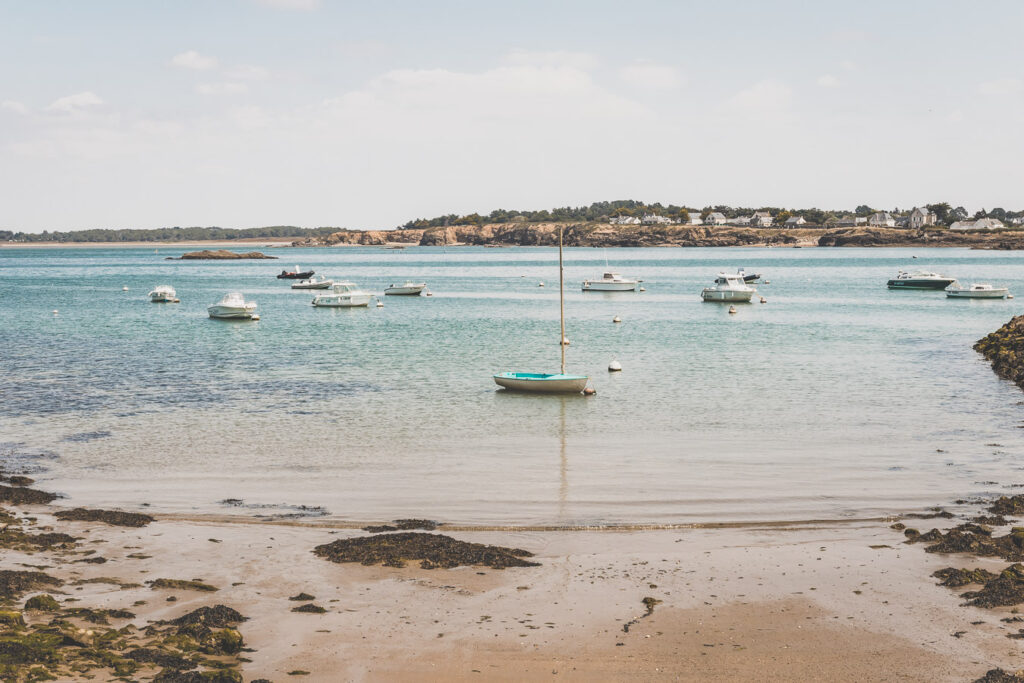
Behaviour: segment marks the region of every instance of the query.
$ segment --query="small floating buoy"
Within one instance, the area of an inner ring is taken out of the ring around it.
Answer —
[[[596,394],[596,390],[593,388],[588,386],[583,390],[583,394],[587,396],[591,396]]]
[[[428,296],[432,296],[432,292],[429,289],[425,289],[427,290],[424,290],[424,295],[430,297]]]
[[[1007,297],[1007,299],[1013,299],[1014,297],[1012,294],[1008,294]]]
[[[541,281],[541,282],[538,283],[539,288],[540,287],[544,287],[545,285],[545,283]]]
[[[731,305],[728,311],[729,314],[735,314],[737,313],[737,309],[733,306]]]
[[[251,316],[251,320],[256,321],[260,320],[260,316],[257,314],[255,314]]]
[[[563,338],[562,341],[562,345],[568,346],[569,344],[570,346],[570,340],[567,338]]]
[[[763,296],[761,297],[760,298],[760,303],[765,304],[763,303],[767,303],[767,301]]]
[[[122,291],[129,291],[129,288],[127,286],[123,286],[122,289]]]
[[[56,309],[55,308],[52,312],[53,315],[57,315],[58,314],[58,310]]]
[[[612,321],[614,323],[621,323],[621,319],[619,316],[615,316]]]
[[[383,307],[383,305],[382,301],[378,298],[377,300],[376,307],[379,308]]]
[[[764,284],[768,285],[769,283],[770,285],[770,280],[764,280]]]
[[[643,292],[647,290],[644,287],[640,286],[639,289],[640,292]]]
[[[614,360],[609,363],[608,369],[609,372],[618,372],[622,370],[622,367],[619,361]]]

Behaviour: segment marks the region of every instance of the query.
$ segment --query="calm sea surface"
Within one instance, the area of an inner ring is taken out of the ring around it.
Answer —
[[[490,375],[505,370],[556,371],[559,363],[557,250],[548,248],[270,249],[279,261],[204,262],[163,260],[188,248],[143,248],[0,248],[0,456],[44,455],[43,487],[64,493],[72,504],[134,507],[145,503],[170,512],[288,513],[296,506],[322,506],[332,518],[360,521],[415,516],[472,524],[627,524],[866,517],[947,503],[957,498],[1001,492],[1024,480],[1024,393],[996,376],[970,345],[1023,309],[1024,261],[1020,253],[939,249],[608,249],[612,268],[645,281],[643,293],[582,293],[578,284],[605,271],[605,251],[566,249],[568,370],[591,375],[596,397],[547,397],[498,391]],[[311,293],[292,290],[274,275],[297,264],[380,293],[391,281],[426,280],[433,297],[386,297],[383,308],[333,310],[310,307]],[[935,269],[964,281],[1008,285],[1021,299],[993,301],[949,300],[940,292],[889,292],[884,281],[906,266]],[[700,301],[699,292],[721,269],[762,271],[770,283],[758,286],[768,303],[729,307]],[[210,320],[205,307],[235,289],[258,303],[262,321],[244,323]],[[160,283],[176,287],[181,304],[150,304],[145,293]],[[617,375],[605,370],[614,358],[624,367]],[[223,499],[240,499],[247,507],[227,506]]]

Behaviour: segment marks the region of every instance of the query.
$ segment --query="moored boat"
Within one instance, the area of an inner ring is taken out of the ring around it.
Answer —
[[[228,319],[258,320],[259,316],[255,312],[257,305],[255,302],[247,302],[242,294],[237,292],[226,293],[219,302],[208,307],[208,313],[211,318]]]
[[[339,282],[333,284],[329,293],[317,294],[312,301],[312,305],[316,307],[367,307],[373,294],[360,290],[353,282]]]
[[[582,284],[582,291],[635,291],[640,281],[622,277],[618,272],[605,272],[600,280],[585,280]]]
[[[314,274],[316,272],[312,270],[308,271],[300,271],[298,266],[296,266],[294,271],[283,270],[277,277],[279,279],[296,279],[303,280],[311,278]]]
[[[333,280],[326,279],[322,276],[317,277],[311,277],[292,284],[290,288],[295,289],[306,290],[317,289],[328,289],[334,284]]]
[[[757,289],[745,283],[742,275],[738,274],[732,275],[724,273],[719,273],[712,287],[703,288],[701,296],[704,301],[721,302],[749,302]]]
[[[156,287],[148,293],[151,302],[156,303],[179,303],[181,300],[177,298],[175,289],[173,287],[166,285],[161,285]]]
[[[745,268],[741,268],[737,270],[737,274],[743,278],[744,282],[751,283],[757,282],[761,277],[761,273],[748,273]]]
[[[999,299],[1006,298],[1009,293],[1008,288],[996,288],[989,284],[983,284],[975,283],[965,288],[955,282],[945,290],[947,297],[954,298],[995,299]]]
[[[934,290],[942,290],[954,283],[957,279],[927,271],[916,271],[912,272],[900,270],[895,278],[888,280],[887,285],[888,289]]]
[[[416,283],[408,281],[401,285],[391,284],[384,290],[384,295],[409,295],[411,296],[420,295],[422,291],[426,288],[426,283]]]

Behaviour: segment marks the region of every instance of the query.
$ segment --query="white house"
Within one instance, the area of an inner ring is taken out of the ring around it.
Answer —
[[[623,216],[612,217],[610,220],[610,224],[617,225],[637,225],[641,223],[641,220],[635,217],[631,216],[627,216],[623,215]]]
[[[856,227],[862,225],[866,225],[868,220],[867,217],[853,216],[843,216],[838,222],[838,227]]]
[[[725,225],[728,221],[724,214],[717,212],[711,212],[703,222],[708,225]]]
[[[755,212],[750,221],[750,225],[757,227],[771,227],[773,219],[769,212],[764,211]]]
[[[796,227],[801,225],[805,225],[807,222],[803,217],[797,216],[790,216],[784,223],[785,227]]]
[[[654,214],[647,214],[642,219],[643,224],[671,224],[673,221],[667,217]]]
[[[868,225],[875,227],[895,227],[896,222],[892,215],[886,212],[878,212],[871,215],[868,220]]]
[[[698,211],[688,211],[688,219],[683,223],[689,225],[702,225],[703,222]]]
[[[1005,225],[997,219],[993,218],[982,218],[975,220],[957,221],[950,226],[950,230],[991,230],[1005,228]]]
[[[750,225],[752,218],[751,216],[740,216],[729,220],[730,223],[734,225]]]
[[[927,208],[915,207],[910,213],[908,219],[908,227],[912,229],[918,229],[928,225],[935,225],[937,218],[935,213],[928,210]]]
[[[1015,225],[1024,225],[1024,216],[1014,217],[1009,219],[1010,224]]]

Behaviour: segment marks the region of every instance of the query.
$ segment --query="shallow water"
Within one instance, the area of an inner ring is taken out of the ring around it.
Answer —
[[[163,260],[188,248],[0,249],[0,443],[0,452],[50,452],[45,484],[82,504],[153,507],[178,512],[239,512],[217,502],[230,497],[254,505],[322,506],[332,518],[369,521],[411,516],[478,524],[629,524],[869,517],[1002,490],[1023,479],[1022,392],[996,376],[970,345],[1020,311],[1018,301],[949,300],[940,292],[889,292],[884,281],[907,266],[936,269],[967,282],[1003,284],[1024,296],[1024,263],[1018,253],[938,249],[566,249],[568,370],[591,375],[596,397],[546,397],[497,391],[490,375],[504,370],[551,371],[559,367],[557,250],[545,248],[272,249],[279,261],[200,262]],[[433,297],[385,297],[383,308],[333,310],[310,307],[311,293],[293,291],[274,275],[296,264],[380,292],[391,282],[426,280]],[[740,305],[735,315],[698,297],[717,271],[741,266],[764,273],[767,304]],[[210,320],[204,309],[232,289],[258,302],[262,321],[242,323]],[[606,254],[614,269],[645,280],[643,293],[582,293],[578,283],[604,272]],[[176,287],[181,304],[150,304],[145,294],[158,283]],[[623,363],[622,374],[605,371],[613,358]]]

